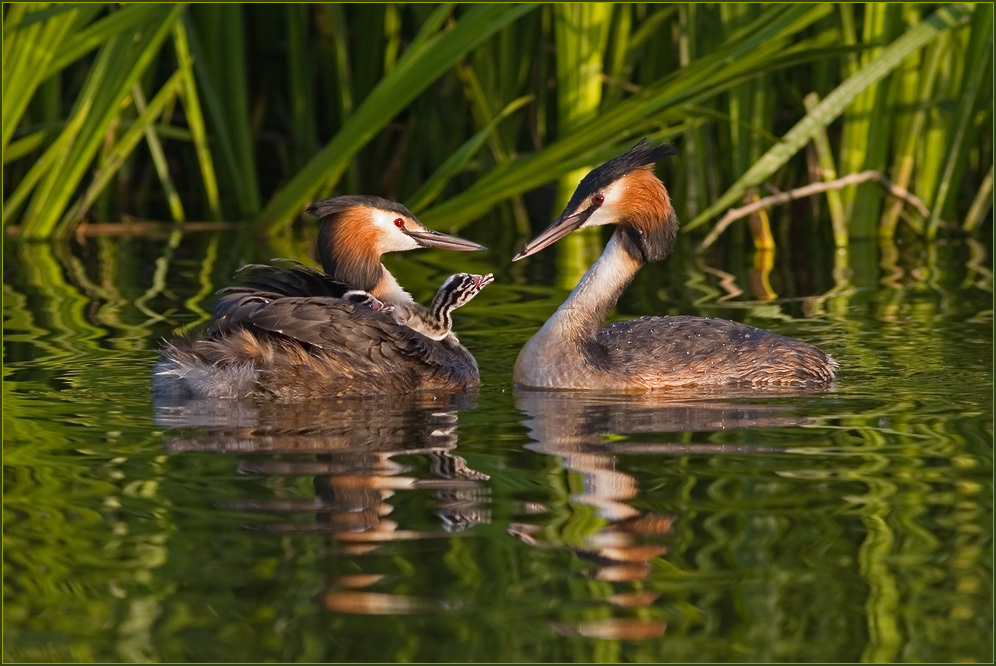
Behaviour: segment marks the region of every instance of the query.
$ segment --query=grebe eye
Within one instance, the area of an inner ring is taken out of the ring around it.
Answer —
[[[398,218],[394,220],[394,225],[400,229],[404,229],[405,223],[403,219],[402,218]]]
[[[601,206],[604,201],[604,195],[600,194],[595,194],[592,198],[592,203],[596,206]]]

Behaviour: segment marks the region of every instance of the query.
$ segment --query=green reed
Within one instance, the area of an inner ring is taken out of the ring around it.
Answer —
[[[33,239],[65,235],[83,220],[112,221],[123,217],[238,220],[258,230],[276,231],[300,216],[309,200],[332,193],[369,192],[409,203],[425,220],[453,228],[465,226],[495,207],[505,207],[521,236],[529,231],[524,196],[556,181],[565,192],[584,170],[646,136],[678,142],[682,154],[664,170],[687,231],[713,223],[723,212],[772,185],[784,190],[873,168],[922,199],[930,211],[928,220],[869,183],[824,196],[849,238],[918,234],[930,239],[955,227],[977,234],[992,207],[992,6],[984,4],[661,5],[621,3],[596,8],[578,4],[408,5],[141,5],[24,3],[5,5],[3,79],[4,224]],[[804,155],[816,141],[822,176],[811,176]],[[810,109],[802,101],[810,93],[822,100]]]

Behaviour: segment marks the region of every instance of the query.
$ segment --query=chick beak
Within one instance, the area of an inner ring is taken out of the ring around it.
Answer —
[[[565,212],[546,229],[529,242],[524,245],[522,250],[513,257],[512,261],[517,261],[533,254],[543,249],[581,227],[584,223],[596,210],[596,206],[590,206],[570,215]]]
[[[421,246],[428,248],[435,248],[460,251],[470,251],[483,250],[488,249],[484,246],[455,236],[445,234],[426,228],[418,230],[410,230],[405,232]]]

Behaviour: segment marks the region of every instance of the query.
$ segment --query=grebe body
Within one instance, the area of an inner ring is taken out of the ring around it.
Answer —
[[[562,215],[527,245],[513,260],[525,258],[580,228],[609,224],[617,226],[601,256],[587,272],[565,302],[521,350],[514,368],[514,382],[524,386],[557,389],[611,389],[634,390],[662,389],[696,385],[806,385],[831,381],[838,362],[811,344],[732,321],[699,317],[649,317],[603,326],[606,317],[644,264],[665,258],[673,249],[679,225],[664,184],[653,174],[653,164],[674,152],[672,146],[649,146],[644,139],[625,154],[594,169],[581,182]]]
[[[429,390],[465,391],[478,385],[479,373],[475,359],[451,331],[451,311],[467,302],[494,279],[491,275],[455,274],[438,291],[423,326],[432,329],[432,338],[395,319],[392,309],[365,292],[353,290],[342,297],[269,295],[258,291],[229,296],[225,313],[210,325],[206,339],[182,338],[167,345],[154,374],[157,395],[175,398],[305,398],[374,395]]]

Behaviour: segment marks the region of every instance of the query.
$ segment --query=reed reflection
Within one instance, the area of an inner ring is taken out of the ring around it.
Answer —
[[[328,540],[326,551],[336,563],[352,562],[350,573],[333,573],[319,603],[336,612],[375,614],[409,613],[448,607],[448,603],[372,590],[394,583],[389,575],[363,572],[362,558],[380,554],[393,543],[461,536],[475,525],[490,522],[488,475],[470,468],[465,459],[456,453],[458,412],[476,405],[474,395],[425,395],[395,398],[287,403],[216,401],[161,402],[157,405],[156,424],[180,431],[166,438],[166,449],[177,452],[207,452],[238,455],[237,473],[274,480],[274,486],[293,484],[295,477],[313,477],[313,498],[257,497],[222,502],[220,508],[276,515],[278,520],[249,523],[246,528],[276,534],[320,534]],[[430,501],[411,502],[419,493]],[[426,506],[429,516],[411,509]],[[395,517],[401,505],[405,510],[402,518]]]
[[[586,617],[553,625],[559,633],[585,637],[636,640],[655,638],[665,634],[664,614],[653,607],[660,595],[647,584],[655,559],[667,554],[677,516],[644,511],[633,504],[641,492],[637,479],[620,465],[620,457],[629,454],[670,456],[683,455],[761,454],[781,451],[779,447],[671,442],[635,442],[611,436],[645,433],[669,433],[754,428],[790,427],[804,424],[807,419],[793,415],[785,405],[747,403],[732,390],[702,392],[677,399],[669,395],[517,390],[515,399],[534,442],[526,446],[533,451],[559,458],[567,471],[578,474],[580,482],[572,485],[573,518],[548,518],[548,524],[520,522],[509,525],[509,532],[525,543],[544,548],[567,548],[594,566],[582,572],[585,577],[609,583],[611,590],[595,600],[614,609],[609,616]],[[584,520],[587,506],[599,520]],[[796,395],[798,391],[790,390],[777,395]],[[552,527],[553,522],[565,526],[560,529]]]

